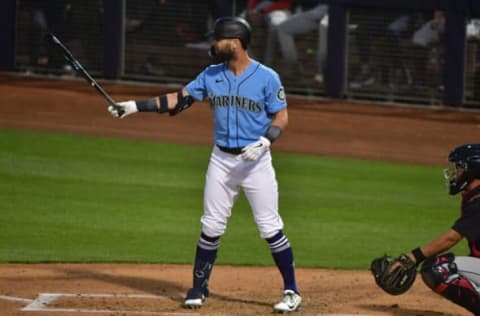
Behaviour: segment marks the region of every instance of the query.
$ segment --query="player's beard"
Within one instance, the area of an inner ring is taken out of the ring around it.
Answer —
[[[215,63],[219,63],[228,62],[233,59],[235,51],[234,50],[230,45],[228,45],[219,50],[212,46],[210,51],[214,53],[210,55],[213,57]]]

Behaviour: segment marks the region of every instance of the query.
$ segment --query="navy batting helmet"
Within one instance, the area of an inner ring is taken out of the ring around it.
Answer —
[[[475,179],[480,179],[480,144],[467,144],[454,148],[448,156],[448,160],[452,165],[451,167],[444,170],[444,175],[449,187],[449,193],[453,195],[463,191],[469,183]]]
[[[215,22],[213,31],[207,34],[207,36],[212,37],[216,39],[229,38],[239,38],[244,48],[247,48],[250,41],[251,27],[245,19],[238,17],[223,17],[216,20]]]

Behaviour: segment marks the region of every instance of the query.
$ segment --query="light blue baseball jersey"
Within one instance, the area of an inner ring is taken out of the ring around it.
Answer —
[[[256,61],[252,60],[247,69],[240,76],[235,76],[229,69],[227,63],[211,65],[198,75],[196,79],[186,85],[186,90],[195,100],[203,100],[207,99],[214,114],[215,144],[225,147],[232,148],[243,147],[265,135],[266,132],[272,121],[273,115],[287,106],[284,89],[277,73],[270,68]]]

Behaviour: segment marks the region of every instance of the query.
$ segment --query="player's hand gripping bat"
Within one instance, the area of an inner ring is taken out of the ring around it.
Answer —
[[[63,55],[66,60],[75,70],[78,73],[92,86],[105,98],[109,105],[114,106],[118,110],[120,115],[123,115],[123,110],[115,102],[111,97],[96,81],[84,68],[80,63],[71,53],[67,48],[53,33],[49,33],[49,38],[55,46],[59,47],[62,51]]]

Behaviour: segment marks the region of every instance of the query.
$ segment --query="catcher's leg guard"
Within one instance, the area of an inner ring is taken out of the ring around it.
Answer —
[[[451,252],[450,253],[427,259],[424,263],[421,270],[422,278],[426,285],[439,294],[470,311],[476,315],[480,315],[480,296],[470,281],[458,273],[457,267],[454,261],[456,257]]]

